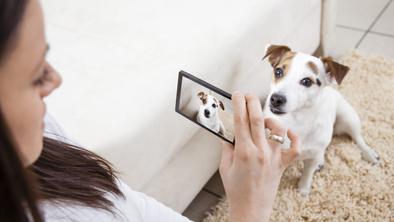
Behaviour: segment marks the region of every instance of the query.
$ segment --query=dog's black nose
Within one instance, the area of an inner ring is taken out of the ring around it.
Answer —
[[[278,94],[273,94],[271,97],[270,102],[273,107],[277,108],[285,104],[286,102],[286,97],[282,95]]]
[[[210,114],[210,111],[207,109],[205,109],[204,112],[205,117],[207,117],[208,118]]]

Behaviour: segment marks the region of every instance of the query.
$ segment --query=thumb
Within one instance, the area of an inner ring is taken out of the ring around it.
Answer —
[[[225,171],[232,165],[233,159],[234,146],[231,144],[227,142],[222,141],[221,143],[222,145],[222,152],[221,161],[219,169],[221,175],[224,171]]]
[[[282,151],[282,163],[285,167],[288,165],[299,156],[300,152],[300,144],[298,136],[291,130],[289,129],[288,128],[287,135],[291,142],[290,148]]]

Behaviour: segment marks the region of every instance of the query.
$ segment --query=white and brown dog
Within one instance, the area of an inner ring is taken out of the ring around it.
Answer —
[[[362,157],[367,160],[375,164],[379,161],[379,157],[377,153],[366,144],[362,136],[360,119],[353,107],[345,100],[339,92],[328,85],[331,83],[341,84],[344,77],[348,72],[349,68],[333,61],[330,57],[318,58],[304,53],[294,52],[287,46],[275,45],[269,45],[266,49],[265,59],[267,57],[273,69],[273,80],[268,98],[265,103],[264,110],[265,117],[273,118],[277,120],[286,128],[290,128],[298,135],[301,142],[301,152],[298,160],[303,160],[304,164],[303,172],[298,184],[298,189],[303,196],[307,196],[310,192],[314,172],[324,166],[324,157],[325,151],[332,139],[333,134],[347,134],[355,141],[361,151]],[[290,142],[286,137],[284,147],[288,147]]]
[[[219,116],[219,106],[222,110],[226,110],[222,102],[214,97],[214,96],[207,94],[203,92],[199,92],[197,95],[201,101],[202,103],[197,114],[196,119],[197,122],[217,133],[224,135],[224,131],[225,129],[223,124]]]

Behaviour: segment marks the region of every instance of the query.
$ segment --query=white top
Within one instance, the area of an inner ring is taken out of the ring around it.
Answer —
[[[125,198],[115,196],[109,193],[105,195],[114,205],[114,214],[101,209],[92,208],[75,204],[60,203],[49,201],[44,201],[40,203],[40,208],[44,216],[45,221],[51,222],[52,221],[60,222],[64,221],[93,222],[127,221],[134,222],[191,222],[187,218],[183,216],[166,206],[152,198],[142,193],[134,191],[126,184],[118,179],[117,183],[120,190],[123,194]],[[45,133],[46,136],[61,140],[69,143],[73,141],[68,140],[64,132],[61,128],[51,116],[47,115],[45,119],[46,128]]]
[[[104,210],[71,204],[60,204],[49,201],[41,202],[40,207],[44,216],[45,221],[52,222],[78,221],[79,222],[102,222],[119,221],[142,222],[190,222],[190,220],[171,209],[165,206],[154,199],[145,195],[145,194],[131,190],[125,183],[118,181],[118,185],[125,198],[119,197],[109,194],[106,196],[111,200],[114,205],[114,214]]]

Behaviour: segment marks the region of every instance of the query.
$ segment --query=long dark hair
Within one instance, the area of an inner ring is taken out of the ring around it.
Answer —
[[[80,147],[56,140],[44,137],[43,150],[38,160],[27,169],[23,167],[14,139],[0,106],[0,219],[7,221],[30,221],[39,222],[43,221],[38,205],[38,201],[43,200],[58,201],[98,208],[113,212],[113,203],[103,195],[107,192],[123,197],[117,185],[115,172],[107,161],[95,154]],[[0,66],[6,52],[12,49],[13,43],[29,0],[0,0]]]

